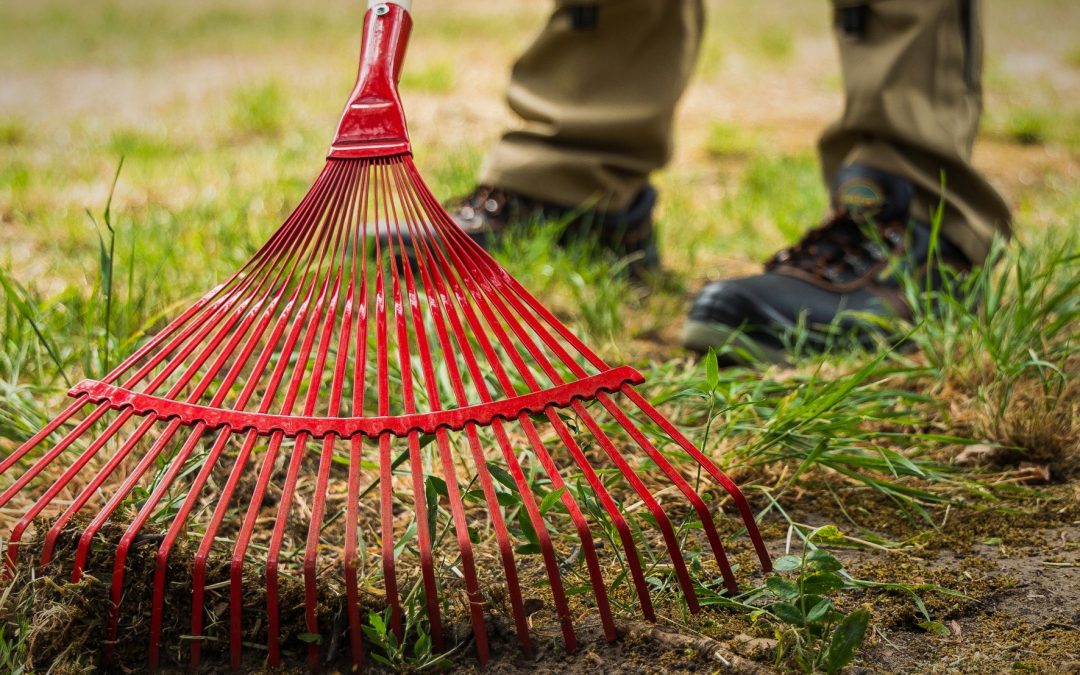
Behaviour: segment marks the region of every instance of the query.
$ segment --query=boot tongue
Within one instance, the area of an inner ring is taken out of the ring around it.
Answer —
[[[841,169],[836,178],[833,195],[833,208],[846,210],[856,222],[876,221],[886,223],[899,221],[906,224],[914,191],[910,182],[874,168],[862,165],[850,165]]]

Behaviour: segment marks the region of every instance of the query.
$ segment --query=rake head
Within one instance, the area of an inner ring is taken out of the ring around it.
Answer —
[[[233,666],[238,668],[246,642],[264,641],[270,666],[280,664],[283,641],[301,638],[314,668],[343,635],[358,665],[364,648],[362,605],[386,608],[390,630],[403,636],[408,597],[425,609],[435,648],[442,648],[444,611],[456,601],[468,617],[481,663],[489,656],[484,612],[500,597],[523,648],[531,646],[524,592],[549,596],[568,649],[577,645],[569,596],[595,608],[607,639],[616,639],[609,587],[613,585],[651,621],[655,569],[665,569],[693,612],[699,607],[684,553],[697,540],[731,593],[738,589],[709,506],[729,495],[766,571],[771,564],[747,502],[733,482],[634,389],[644,378],[632,368],[608,366],[456,226],[425,185],[413,161],[396,85],[411,23],[407,9],[394,3],[374,5],[366,15],[360,74],[321,175],[295,211],[243,268],[175,319],[101,381],[83,381],[71,390],[72,403],[50,423],[0,463],[0,503],[9,527],[6,549],[7,576],[29,564],[59,566],[77,582],[90,571],[109,584],[104,663],[142,617],[124,618],[137,607],[149,607],[149,664],[158,666],[167,650],[181,656],[174,633],[188,635],[189,663],[197,667],[207,640],[226,641]],[[671,497],[700,524],[691,536],[671,523]],[[638,474],[644,457],[668,483],[658,486]],[[550,529],[556,519],[577,534],[572,549]],[[413,264],[397,264],[408,239]],[[136,570],[153,581],[133,589]],[[643,537],[641,522],[656,528],[656,537]],[[616,573],[600,563],[614,557]],[[581,582],[568,589],[564,575]]]

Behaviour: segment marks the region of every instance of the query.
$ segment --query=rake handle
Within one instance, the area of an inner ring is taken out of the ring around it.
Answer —
[[[357,82],[343,113],[329,153],[330,158],[369,158],[394,156],[411,152],[406,122],[398,90],[398,85],[412,24],[409,10],[411,0],[376,1],[369,0],[369,8],[365,16],[364,31]]]

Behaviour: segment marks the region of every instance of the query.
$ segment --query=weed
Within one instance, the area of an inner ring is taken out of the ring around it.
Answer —
[[[28,325],[39,344],[45,351],[55,367],[56,371],[64,380],[69,387],[73,381],[68,377],[64,363],[55,344],[42,328],[38,310],[29,303],[29,293],[20,287],[0,270],[0,284],[3,288],[7,305],[9,310],[6,314],[9,325],[18,318]],[[12,335],[6,331],[4,335]]]
[[[959,294],[931,293],[919,304],[921,328],[911,338],[926,357],[929,377],[941,383],[934,388],[942,395],[961,392],[971,402],[959,421],[970,428],[974,437],[1022,450],[1030,459],[1066,465],[1080,457],[1076,442],[1076,382],[1074,376],[1080,355],[1076,326],[1080,325],[1080,256],[1075,235],[1051,235],[1033,245],[1007,248],[997,241],[987,263],[967,278],[953,282],[961,287]],[[914,299],[920,291],[909,286],[908,295]]]
[[[390,608],[381,613],[370,612],[363,628],[364,635],[378,651],[369,654],[376,663],[399,672],[415,672],[445,667],[451,664],[450,654],[437,654],[433,652],[433,643],[426,622],[415,618],[424,611],[419,603],[412,611],[404,612],[404,623],[403,634],[400,638],[390,627]]]
[[[843,568],[838,560],[822,548],[812,548],[807,542],[800,557],[786,556],[775,560],[776,572],[766,582],[762,595],[772,599],[763,611],[777,627],[778,648],[776,658],[778,666],[788,658],[803,672],[811,673],[821,671],[836,673],[851,662],[863,641],[869,624],[870,614],[866,609],[859,609],[846,614],[838,610],[830,596],[840,591],[860,588],[841,575]],[[789,573],[795,578],[788,578],[782,573]]]
[[[102,331],[100,346],[101,356],[100,372],[104,375],[111,369],[110,355],[113,300],[113,278],[115,266],[115,253],[116,231],[113,225],[112,212],[112,204],[115,191],[123,165],[123,158],[121,158],[115,173],[103,214],[103,224],[108,236],[103,235],[97,221],[91,212],[87,211],[88,216],[93,224],[98,237],[100,273],[100,292],[103,299],[103,313],[99,320]],[[92,371],[88,364],[86,372]]]

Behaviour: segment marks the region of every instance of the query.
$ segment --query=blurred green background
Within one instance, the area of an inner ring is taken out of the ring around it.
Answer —
[[[114,201],[117,307],[111,330],[121,341],[167,308],[200,293],[242,262],[298,201],[321,166],[325,148],[353,79],[364,3],[358,0],[303,3],[269,0],[162,2],[155,0],[53,1],[0,3],[0,270],[38,297],[57,300],[73,333],[93,331],[100,318],[90,299],[101,280],[98,233],[86,210],[101,218],[116,167],[125,158]],[[674,285],[649,297],[645,311],[624,314],[625,288],[599,288],[581,267],[539,248],[514,259],[514,271],[601,343],[640,354],[672,343],[687,297],[704,279],[746,271],[818,220],[827,206],[812,148],[819,131],[840,110],[840,85],[828,3],[775,0],[716,0],[709,2],[709,30],[697,77],[680,111],[679,150],[670,168],[659,176],[663,249]],[[1080,142],[1080,4],[1070,0],[988,1],[987,110],[977,160],[1016,208],[1022,238],[1049,228],[1076,228]],[[416,26],[403,84],[418,160],[437,194],[443,199],[468,190],[487,147],[512,120],[502,98],[511,61],[541,26],[551,6],[534,0],[418,0],[415,11]],[[576,281],[554,271],[575,269]]]

